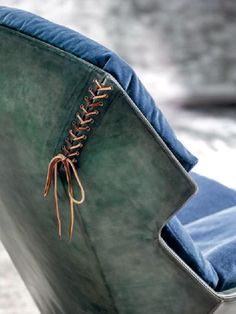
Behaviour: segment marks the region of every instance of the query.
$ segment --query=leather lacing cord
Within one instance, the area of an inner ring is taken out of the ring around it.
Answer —
[[[58,202],[57,184],[58,168],[59,163],[64,168],[68,185],[68,194],[70,205],[70,223],[69,234],[70,240],[72,239],[74,223],[74,204],[82,204],[85,199],[85,192],[77,171],[75,165],[77,161],[76,157],[80,155],[83,143],[87,138],[87,134],[91,129],[91,124],[95,123],[94,117],[100,113],[98,108],[103,106],[102,100],[109,96],[106,92],[111,90],[113,86],[105,86],[97,80],[94,80],[95,88],[90,87],[88,90],[91,96],[84,96],[85,104],[80,105],[81,112],[76,112],[76,120],[72,122],[72,127],[68,130],[69,136],[65,140],[65,144],[62,148],[62,152],[53,157],[49,163],[46,181],[44,191],[44,198],[48,195],[52,181],[53,181],[54,191],[54,201],[58,227],[58,235],[61,240],[61,223]],[[74,194],[72,180],[72,174],[73,174],[80,190],[80,199],[75,199]]]

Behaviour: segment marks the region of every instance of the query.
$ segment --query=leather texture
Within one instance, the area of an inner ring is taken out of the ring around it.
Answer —
[[[165,221],[195,192],[195,185],[148,121],[117,82],[104,71],[76,57],[37,40],[5,27],[0,27],[0,62],[1,66],[0,79],[1,86],[0,109],[0,136],[1,140],[0,167],[1,186],[0,191],[1,207],[0,233],[3,241],[42,313],[119,313],[126,314],[181,313],[186,314],[208,313],[221,301],[182,266],[167,256],[160,243],[159,232]],[[80,159],[79,174],[84,185],[86,193],[86,202],[77,208],[73,242],[68,242],[67,230],[69,223],[68,200],[65,180],[61,177],[59,188],[59,203],[64,238],[61,242],[57,238],[56,225],[52,193],[50,198],[45,200],[42,195],[48,163],[63,142],[64,137],[74,118],[76,112],[94,78],[100,79],[113,86],[112,95],[106,100],[107,112],[99,117],[100,121],[89,138]]]
[[[79,33],[62,26],[50,22],[38,16],[21,10],[4,7],[0,7],[0,25],[9,27],[30,36],[41,40],[76,56],[102,69],[113,76],[117,80],[133,101],[152,125],[176,157],[188,171],[196,164],[197,160],[182,144],[177,138],[160,110],[156,105],[154,101],[141,82],[131,67],[123,60],[113,52],[92,40],[84,36]]]

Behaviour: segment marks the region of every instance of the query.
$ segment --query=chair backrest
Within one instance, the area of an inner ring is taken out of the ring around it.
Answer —
[[[186,170],[188,171],[197,163],[197,158],[190,153],[178,139],[162,113],[151,96],[143,85],[134,71],[126,62],[115,53],[107,48],[85,36],[77,32],[60,25],[51,22],[31,13],[17,9],[9,8],[0,6],[0,25],[5,26],[27,35],[40,40],[53,46],[61,49],[104,70],[106,73],[110,73],[116,80],[151,124]]]
[[[0,77],[1,86],[0,109],[0,133],[1,141],[0,162],[1,238],[42,312],[75,313],[86,311],[90,313],[153,313],[153,309],[159,313],[163,313],[167,307],[174,313],[180,313],[183,308],[181,301],[171,304],[165,294],[171,295],[176,300],[183,298],[191,287],[191,295],[185,307],[186,314],[193,310],[192,304],[200,304],[197,309],[211,309],[216,301],[197,285],[193,285],[192,281],[187,273],[178,271],[160,249],[158,240],[159,231],[164,223],[195,192],[195,186],[188,175],[163,142],[156,132],[116,81],[104,71],[54,47],[10,29],[0,26],[0,61],[1,66]],[[68,201],[66,181],[62,175],[59,186],[59,199],[64,240],[58,241],[57,237],[52,197],[45,201],[42,196],[48,163],[54,154],[60,150],[71,124],[94,79],[97,79],[113,87],[109,97],[104,102],[104,111],[94,125],[79,160],[79,174],[86,192],[86,200],[76,211],[74,236],[72,242],[68,243],[67,229],[69,225]]]

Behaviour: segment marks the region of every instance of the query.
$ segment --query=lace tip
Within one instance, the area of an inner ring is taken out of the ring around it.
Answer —
[[[47,197],[48,193],[48,189],[45,187],[43,192],[43,196],[46,197]]]
[[[71,230],[69,233],[69,240],[71,243],[73,236],[73,232]]]
[[[58,237],[60,241],[62,239],[61,230],[62,229],[58,229]]]
[[[58,222],[58,237],[60,241],[62,239],[61,228],[61,224],[59,219]]]

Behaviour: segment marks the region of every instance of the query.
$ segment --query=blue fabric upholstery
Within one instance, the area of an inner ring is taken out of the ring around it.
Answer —
[[[199,249],[206,260],[206,261],[211,263],[216,271],[219,279],[216,289],[220,291],[236,287],[236,211],[236,206],[235,206],[214,213],[185,225],[186,232],[190,235],[195,244]]]
[[[194,270],[204,281],[208,283],[211,287],[216,288],[219,280],[218,275],[212,265],[203,255],[200,249],[197,247],[187,231],[176,216],[171,219],[171,221],[164,228],[162,232],[162,236],[169,246],[174,250],[176,254],[180,256],[190,268]]]
[[[186,224],[192,221],[194,221],[202,217],[208,216],[223,209],[231,207],[236,205],[236,193],[234,190],[227,188],[221,184],[215,181],[202,176],[195,173],[191,173],[192,178],[194,179],[198,186],[198,191],[197,196],[192,198],[190,202],[185,205],[178,214],[178,218],[180,219],[181,223]]]
[[[226,290],[236,286],[236,234],[235,230],[236,212],[236,191],[232,190],[217,182],[193,173],[191,174],[199,187],[199,193],[186,204],[177,215],[171,219],[171,220],[163,230],[162,235],[167,244],[202,278],[213,288],[218,291]]]
[[[129,65],[124,62],[121,58],[111,51],[101,45],[77,32],[56,24],[50,22],[33,14],[21,10],[4,7],[0,7],[0,25],[8,27],[43,41],[81,58],[88,62],[93,64],[111,74],[117,80],[144,115],[150,122],[182,165],[188,172],[197,162],[197,158],[190,154],[186,148],[179,142],[164,116],[156,106],[154,101]]]

